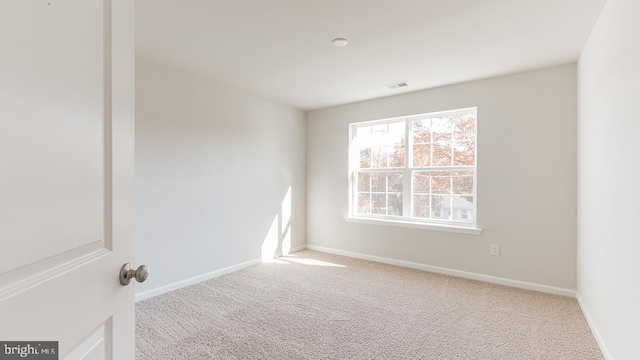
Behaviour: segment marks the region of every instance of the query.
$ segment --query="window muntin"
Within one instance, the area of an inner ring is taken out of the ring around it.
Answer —
[[[431,223],[474,225],[476,217],[476,131],[477,113],[476,108],[458,110],[368,122],[351,124],[351,151],[350,155],[351,173],[351,216],[417,221]]]

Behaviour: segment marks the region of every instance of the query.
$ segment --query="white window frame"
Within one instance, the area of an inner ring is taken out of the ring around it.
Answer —
[[[478,136],[477,132],[478,114],[476,107],[435,112],[377,120],[358,122],[349,124],[349,214],[345,217],[346,221],[365,223],[428,229],[476,234],[480,234],[481,230],[477,225],[477,167],[478,161],[477,142]],[[471,112],[476,115],[475,128],[475,146],[474,150],[475,162],[474,166],[413,167],[413,151],[412,122],[416,120],[460,114],[467,114]],[[451,209],[451,219],[434,219],[413,217],[413,171],[437,171],[440,170],[448,171],[465,170],[473,170],[473,208],[471,212],[469,221],[453,219],[453,209]],[[404,167],[394,168],[381,168],[359,169],[359,155],[355,143],[356,129],[360,127],[401,122],[405,121],[405,138],[406,150]],[[355,213],[358,201],[358,182],[355,175],[358,172],[368,172],[403,171],[403,215],[399,216],[393,215],[361,214]]]

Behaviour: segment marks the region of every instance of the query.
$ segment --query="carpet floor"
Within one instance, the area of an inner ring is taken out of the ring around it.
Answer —
[[[195,285],[140,302],[136,306],[136,360],[214,359],[483,359],[539,359],[586,360],[603,358],[575,299],[552,295],[311,251],[301,251],[268,263],[263,263]]]

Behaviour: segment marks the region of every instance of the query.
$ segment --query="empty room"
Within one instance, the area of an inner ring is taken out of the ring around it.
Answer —
[[[141,360],[210,359],[475,359],[640,360],[640,232],[639,189],[640,168],[634,159],[640,151],[640,0],[235,0],[1,0],[0,9],[0,359]]]

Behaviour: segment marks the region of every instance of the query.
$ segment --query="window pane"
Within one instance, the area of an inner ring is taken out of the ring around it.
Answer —
[[[464,142],[456,142],[453,149],[454,151],[454,166],[461,166],[468,165],[473,166],[475,163],[475,156],[474,152],[475,142],[469,141]]]
[[[384,194],[372,194],[372,208],[371,213],[373,214],[377,214],[386,215],[386,195]]]
[[[386,184],[386,173],[384,172],[372,172],[371,175],[371,191],[374,192],[386,192],[387,185]]]
[[[388,175],[388,192],[402,193],[403,189],[403,173],[398,171],[396,172],[389,172]]]
[[[396,146],[391,149],[389,155],[389,167],[404,167],[405,165],[406,154],[406,150],[403,143],[401,146]]]
[[[370,168],[371,166],[371,149],[369,148],[365,148],[367,149],[363,149],[359,150],[359,168]]]
[[[432,122],[431,131],[432,129],[433,142],[442,141],[451,141],[454,127],[451,117],[442,117],[438,118],[433,118]]]
[[[431,194],[451,194],[451,171],[435,171],[431,173]]]
[[[385,148],[376,148],[372,149],[372,162],[371,167],[374,168],[387,168],[388,166],[388,158],[387,149]]]
[[[359,159],[358,163],[360,168],[371,168],[371,129],[370,125],[365,127],[358,127],[356,130],[356,136],[355,140]]]
[[[468,222],[472,221],[472,214],[474,206],[472,196],[456,196],[451,198],[453,211],[452,216],[452,220],[466,221]]]
[[[371,212],[370,196],[367,192],[367,194],[359,194],[358,197],[357,213],[362,214],[370,214]]]
[[[450,218],[451,204],[450,206],[451,196],[435,195],[431,195],[431,207],[432,213],[431,217],[435,217],[432,215],[438,215],[437,218],[440,219],[445,219],[445,220]]]
[[[402,194],[389,194],[388,197],[388,215],[396,215],[401,216],[403,211]]]
[[[432,156],[432,162],[433,166],[452,166],[452,142],[453,124],[450,117],[443,117],[441,118],[436,118],[432,119],[432,135],[433,139]]]
[[[405,141],[405,121],[400,121],[402,122],[397,122],[388,124],[388,145],[393,147],[398,146],[404,147]]]
[[[387,124],[383,124],[379,125],[376,125],[372,126],[372,139],[371,143],[372,147],[382,147],[386,145],[387,145]]]
[[[457,194],[472,195],[473,193],[473,171],[453,171],[453,194]]]
[[[422,120],[416,120],[412,121],[412,130],[413,144],[422,144],[431,142],[431,119],[424,119]]]
[[[413,167],[424,167],[431,166],[431,157],[430,153],[431,149],[431,144],[420,144],[418,145],[413,145]]]
[[[356,139],[360,147],[366,147],[370,146],[371,138],[371,126],[361,126],[363,127],[358,127],[356,130]]]
[[[370,173],[358,173],[358,192],[369,192],[371,191],[370,180]]]
[[[430,186],[430,172],[425,171],[423,172],[413,172],[413,193],[429,193]]]
[[[452,166],[452,145],[450,141],[440,141],[433,144],[433,149],[432,162],[433,166]]]
[[[459,140],[471,140],[475,139],[475,126],[476,118],[475,114],[464,114],[453,116],[454,139]]]
[[[430,212],[429,201],[429,196],[425,195],[413,195],[413,216],[416,217],[427,218]]]

